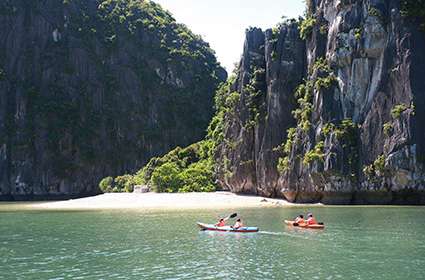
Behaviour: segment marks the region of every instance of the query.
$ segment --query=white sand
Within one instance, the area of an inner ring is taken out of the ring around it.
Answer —
[[[59,209],[69,210],[86,209],[90,210],[113,209],[218,209],[241,208],[270,207],[278,207],[294,205],[284,200],[265,198],[257,196],[244,196],[226,192],[216,192],[212,193],[147,193],[143,194],[129,193],[112,193],[72,200],[55,202],[47,202],[32,204],[30,208],[45,209]]]

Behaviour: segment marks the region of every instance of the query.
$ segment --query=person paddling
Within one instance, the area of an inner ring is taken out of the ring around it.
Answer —
[[[234,213],[230,215],[229,216],[224,218],[220,218],[220,221],[219,219],[218,223],[215,224],[216,227],[222,227],[226,226],[226,224],[227,220],[231,218],[235,218],[237,215],[237,213]]]
[[[218,223],[215,224],[215,226],[220,227],[222,227],[226,225],[226,221],[228,220],[226,220],[222,218],[221,218]]]
[[[241,228],[242,226],[243,228],[243,224],[241,220],[242,219],[237,219],[236,223],[234,224],[232,228],[237,229]]]
[[[308,216],[307,221],[306,221],[308,225],[313,225],[318,224],[315,218],[314,218],[312,213],[309,213]]]
[[[297,223],[299,225],[304,225],[305,223],[304,216],[302,215],[300,215],[296,217],[294,221],[294,223]]]

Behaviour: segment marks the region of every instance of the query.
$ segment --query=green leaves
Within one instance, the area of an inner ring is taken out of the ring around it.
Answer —
[[[299,29],[300,31],[300,35],[301,39],[305,40],[311,37],[313,30],[314,26],[316,25],[317,21],[314,17],[308,17],[301,21]]]

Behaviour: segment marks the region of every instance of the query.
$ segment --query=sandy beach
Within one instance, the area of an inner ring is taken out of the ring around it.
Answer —
[[[294,205],[282,199],[273,199],[256,196],[237,195],[229,192],[215,192],[213,193],[146,193],[142,194],[134,193],[111,193],[90,197],[65,201],[49,202],[43,202],[32,204],[28,207],[39,209],[67,210],[80,209],[92,210],[113,209],[210,209],[243,208],[280,207]]]

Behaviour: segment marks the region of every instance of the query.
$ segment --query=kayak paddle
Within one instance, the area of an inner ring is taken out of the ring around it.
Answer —
[[[235,218],[237,215],[237,213],[234,213],[225,218],[223,219],[227,220],[231,218]]]

